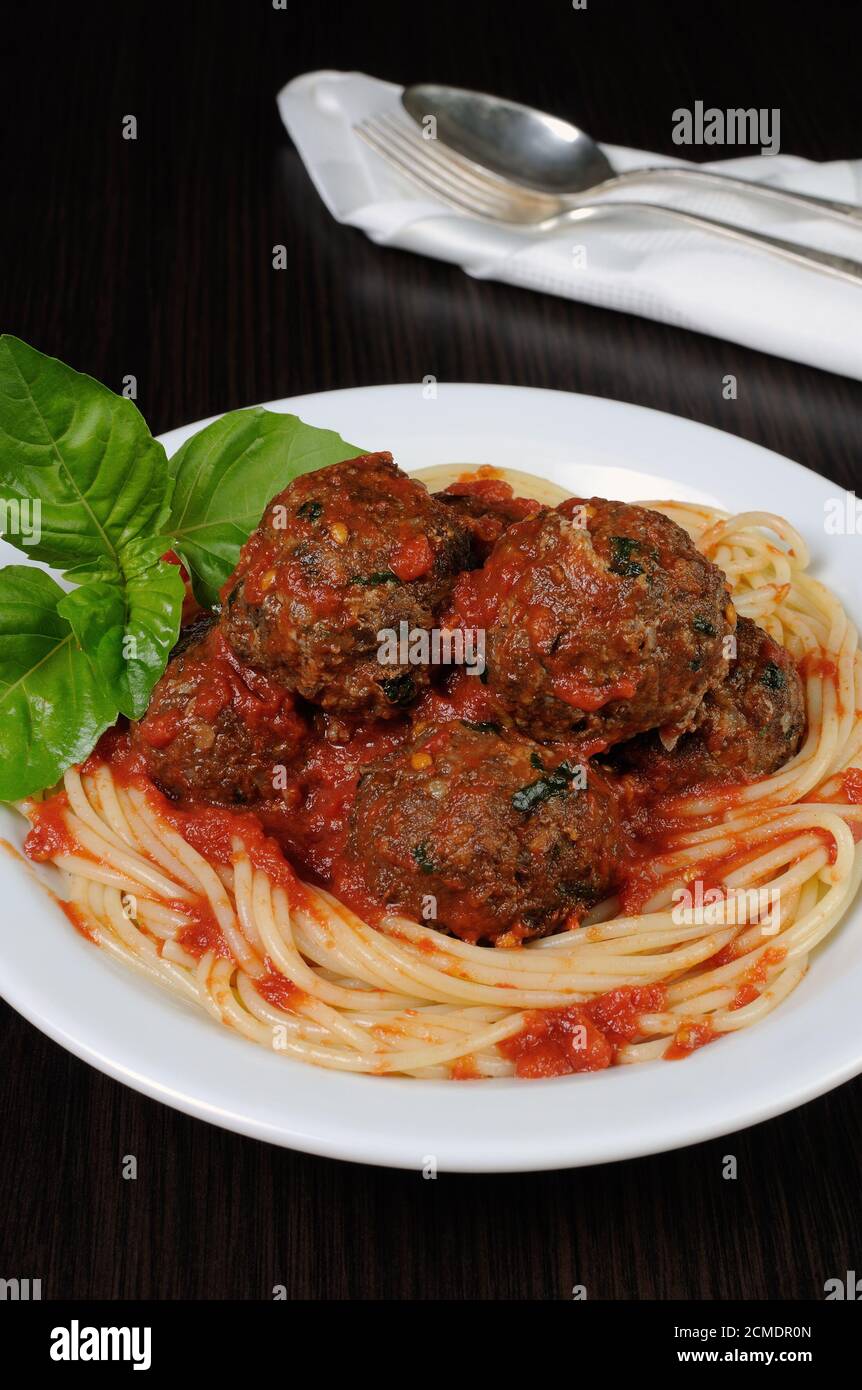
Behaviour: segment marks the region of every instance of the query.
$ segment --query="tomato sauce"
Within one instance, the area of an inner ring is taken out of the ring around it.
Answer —
[[[141,725],[141,735],[145,742],[153,749],[163,749],[171,744],[181,729],[183,722],[183,712],[179,709],[175,709],[162,714],[148,715]]]
[[[203,611],[195,598],[191,584],[190,576],[179,555],[172,549],[166,552],[160,557],[163,562],[178,566],[185,590],[181,618],[181,626],[185,627],[193,622]]]
[[[515,1063],[515,1075],[526,1080],[605,1069],[614,1062],[617,1049],[633,1040],[638,1034],[642,1015],[662,1011],[666,1005],[666,992],[662,985],[645,987],[623,986],[582,1004],[557,1009],[535,1010],[527,1013],[522,1031],[497,1045],[501,1054]]]
[[[647,1013],[663,1012],[667,1003],[665,986],[661,985],[645,986],[624,986],[605,993],[585,1006],[593,1020],[616,1047],[632,1042],[639,1032],[641,1017]]]
[[[476,1064],[475,1058],[469,1054],[456,1060],[450,1067],[450,1073],[451,1079],[460,1081],[480,1079],[481,1075]]]
[[[538,1079],[605,1069],[613,1063],[614,1049],[609,1040],[592,1021],[584,1006],[573,1006],[557,1010],[536,1010],[527,1014],[522,1030],[513,1037],[498,1044],[499,1052],[515,1064],[515,1076],[525,1079]]]
[[[414,712],[413,725],[420,723],[446,722],[456,718],[476,723],[496,723],[499,718],[499,712],[486,687],[478,677],[471,675],[462,667],[452,672],[443,685],[427,689],[420,698]]]
[[[85,915],[77,905],[69,901],[58,898],[55,898],[60,908],[77,932],[91,942],[95,942],[97,938],[89,926]]]
[[[232,954],[216,918],[206,900],[202,898],[191,904],[184,900],[178,901],[174,905],[177,910],[192,918],[191,922],[179,930],[175,938],[176,943],[191,956],[198,960],[211,951],[217,958],[232,959]]]
[[[400,746],[409,734],[410,727],[406,720],[366,721],[356,724],[346,742],[332,743],[325,736],[326,728],[310,739],[300,766],[291,772],[281,798],[264,804],[258,812],[262,824],[278,841],[302,873],[323,884],[331,882],[333,863],[346,837],[348,820],[359,776],[364,766]]]
[[[240,840],[254,866],[264,872],[277,884],[286,890],[293,902],[304,897],[300,883],[277,842],[266,834],[257,815],[251,812],[237,812],[203,804],[192,808],[176,806],[157,792],[159,814],[194,848],[208,861],[229,865],[233,862],[233,840]]]
[[[472,535],[478,557],[485,559],[507,526],[542,512],[542,505],[536,500],[516,497],[511,486],[500,478],[493,476],[491,471],[481,469],[474,473],[464,475],[444,490],[444,495],[462,499],[470,505],[460,511],[462,520]]]
[[[769,948],[743,975],[735,995],[728,1007],[731,1010],[737,1010],[753,1002],[760,997],[767,980],[769,969],[780,964],[785,959],[786,951],[782,948]]]
[[[306,993],[274,968],[268,957],[265,963],[266,973],[254,982],[255,988],[260,996],[272,1006],[286,1012],[295,1011],[307,997]]]
[[[805,653],[798,666],[800,676],[804,679],[811,677],[827,680],[836,681],[838,676],[838,670],[834,661],[823,652],[812,652]]]
[[[572,707],[589,712],[596,711],[612,701],[623,699],[631,699],[636,693],[636,682],[626,677],[615,682],[597,686],[590,686],[570,676],[558,675],[551,680],[551,690],[556,697]]]
[[[31,828],[24,841],[24,852],[34,862],[44,862],[59,856],[83,853],[66,822],[66,814],[69,808],[69,799],[66,791],[61,791],[43,802],[33,804],[28,813],[31,820]]]
[[[852,767],[845,771],[842,778],[843,794],[847,801],[853,804],[862,804],[862,768]]]
[[[738,940],[734,938],[716,953],[704,962],[704,970],[709,971],[720,968],[731,963],[738,958],[740,951]]]
[[[671,1043],[664,1054],[665,1060],[681,1060],[687,1057],[696,1050],[712,1042],[719,1036],[708,1022],[683,1021],[679,1026]]]
[[[409,582],[420,578],[431,570],[434,562],[434,554],[428,539],[424,534],[400,541],[395,552],[390,559],[390,567],[401,582]]]

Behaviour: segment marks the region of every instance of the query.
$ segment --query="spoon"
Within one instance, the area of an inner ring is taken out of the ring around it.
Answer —
[[[567,121],[520,104],[486,94],[437,84],[420,84],[406,88],[401,98],[406,111],[422,126],[429,116],[436,120],[436,137],[463,157],[533,193],[553,199],[564,209],[566,196],[605,192],[642,181],[676,179],[751,193],[862,224],[862,208],[847,203],[784,190],[734,176],[688,166],[645,167],[618,173],[589,135]]]

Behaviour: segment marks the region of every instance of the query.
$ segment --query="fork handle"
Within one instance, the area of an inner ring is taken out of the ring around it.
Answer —
[[[849,258],[812,248],[736,225],[663,205],[636,201],[613,200],[596,204],[592,203],[572,208],[549,219],[541,225],[547,230],[566,221],[587,220],[614,208],[658,214],[666,218],[701,229],[714,232],[730,240],[772,253],[787,261],[818,270],[858,285],[862,285],[862,263]]]
[[[604,190],[642,181],[664,180],[668,178],[750,193],[755,193],[768,200],[784,202],[853,222],[862,228],[862,207],[850,203],[782,189],[736,176],[698,168],[674,166],[637,168],[620,173],[590,191]]]

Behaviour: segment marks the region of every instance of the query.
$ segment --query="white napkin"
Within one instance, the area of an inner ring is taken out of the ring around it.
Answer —
[[[715,235],[662,223],[656,215],[626,212],[544,233],[487,223],[462,214],[421,194],[393,171],[353,133],[353,125],[378,110],[400,111],[400,87],[357,73],[322,71],[301,75],[286,85],[277,97],[280,114],[323,201],[336,220],[362,229],[372,240],[459,264],[471,276],[503,281],[693,329],[862,380],[862,288],[734,244]],[[668,181],[668,185],[637,186],[615,195],[626,200],[662,202],[862,261],[862,230],[824,216],[743,194],[690,188]],[[772,185],[862,204],[862,160],[816,163],[789,155],[753,156],[706,165]],[[615,169],[687,162],[606,144],[602,148]],[[727,371],[733,372],[733,354],[728,354]]]

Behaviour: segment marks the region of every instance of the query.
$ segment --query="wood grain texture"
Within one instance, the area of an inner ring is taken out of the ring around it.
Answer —
[[[862,155],[857,107],[860,20],[849,5],[589,4],[578,13],[564,0],[511,4],[439,0],[429,6],[291,0],[283,13],[264,0],[158,5],[127,1],[109,6],[42,3],[3,31],[0,153],[6,196],[0,227],[0,325],[117,387],[128,372],[137,376],[140,406],[156,431],[232,407],[306,391],[435,377],[553,387],[637,402],[741,434],[861,492],[862,385],[699,335],[466,277],[455,268],[377,247],[329,220],[282,129],[272,97],[289,76],[317,67],[356,68],[398,81],[433,79],[504,92],[575,118],[600,139],[671,152],[671,112],[682,104],[781,107],[783,150],[819,159]],[[857,1158],[862,1144],[862,1080],[757,1129],[674,1154],[582,1171],[504,1178],[420,1177],[307,1158],[212,1129],[138,1096],[76,1061],[4,1006],[0,1109],[0,1183],[5,1194],[0,1276],[42,1277],[45,1297],[267,1299],[276,1283],[298,1298],[565,1299],[576,1282],[603,1299],[820,1298],[825,1279],[861,1265]],[[739,400],[721,399],[724,373],[738,376]],[[288,246],[289,270],[272,270],[271,247]],[[137,115],[138,141],[121,140],[123,115]],[[722,1180],[724,1154],[739,1158],[739,1180]],[[137,1155],[138,1181],[122,1181],[121,1160]]]

